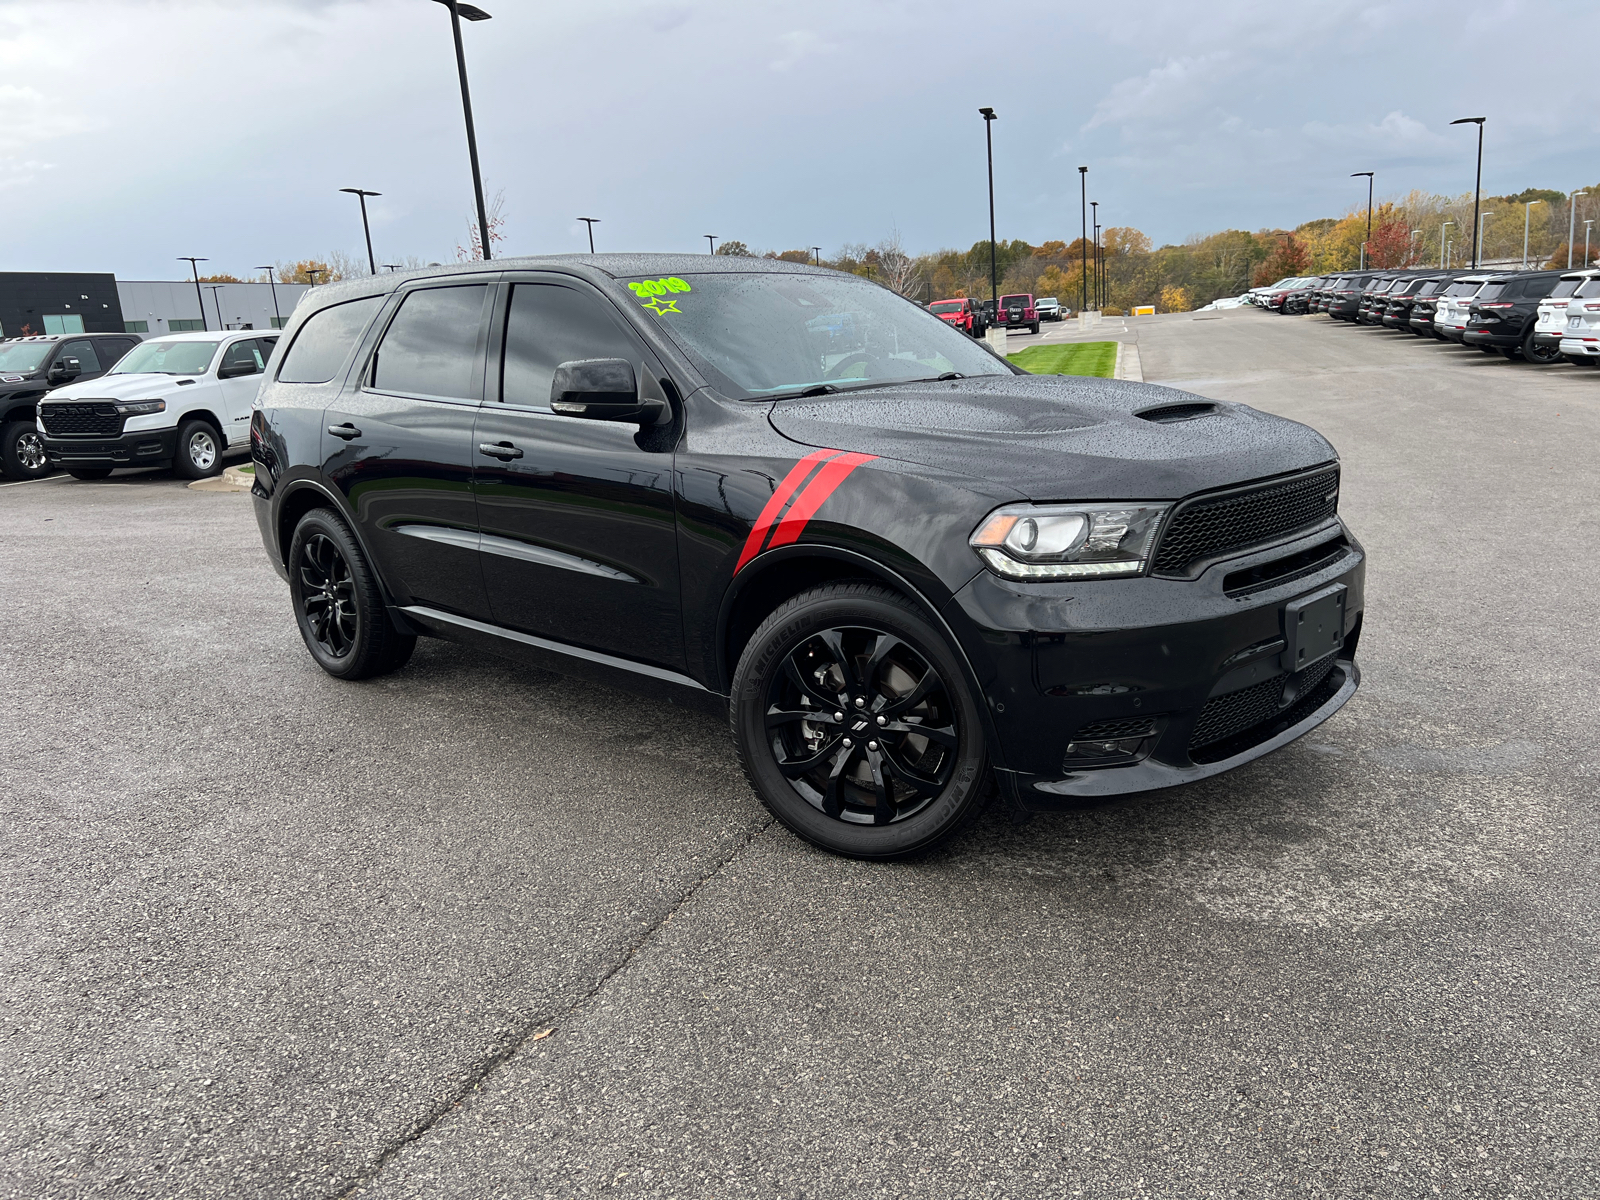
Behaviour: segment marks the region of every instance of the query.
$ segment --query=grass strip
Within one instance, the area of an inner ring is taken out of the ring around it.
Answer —
[[[1085,376],[1111,378],[1115,370],[1117,343],[1113,341],[1030,346],[1019,352],[1007,356],[1010,361],[1029,373]]]

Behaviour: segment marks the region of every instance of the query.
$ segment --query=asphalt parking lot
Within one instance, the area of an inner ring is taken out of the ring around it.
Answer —
[[[1600,465],[1600,371],[1527,366],[1405,336],[1244,310],[1129,320],[1147,377],[1310,422],[1343,453],[1343,512],[1370,552],[1361,690],[1344,712],[1293,746],[1228,775],[1128,804],[1012,825],[1002,811],[924,861],[876,866],[827,857],[772,824],[740,776],[718,721],[425,641],[404,673],[355,686],[324,677],[304,651],[242,495],[193,493],[163,472],[0,488],[3,864],[0,1197],[676,1197],[1593,1196],[1600,1194],[1596,820]]]

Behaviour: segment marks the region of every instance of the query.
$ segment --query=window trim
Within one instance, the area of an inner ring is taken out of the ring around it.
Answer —
[[[357,377],[357,390],[361,394],[471,407],[481,406],[487,390],[486,381],[489,332],[492,316],[499,306],[499,286],[502,276],[500,272],[484,272],[455,277],[437,278],[412,281],[387,297],[392,302],[380,314],[375,326],[376,335],[366,339],[368,344],[357,348],[365,356]],[[377,387],[374,378],[378,352],[392,324],[402,309],[407,298],[415,292],[460,287],[486,287],[488,292],[481,310],[474,351],[474,363],[469,378],[477,384],[478,396],[474,399],[405,392]]]

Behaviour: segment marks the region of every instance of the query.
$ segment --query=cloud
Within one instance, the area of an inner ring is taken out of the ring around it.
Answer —
[[[1326,144],[1360,146],[1370,153],[1387,154],[1412,154],[1453,149],[1453,143],[1447,138],[1433,131],[1423,122],[1397,109],[1389,112],[1378,122],[1333,125],[1318,121],[1307,122],[1302,127],[1303,134],[1307,137]]]
[[[1200,56],[1172,58],[1138,76],[1120,80],[1096,105],[1093,115],[1082,127],[1083,133],[1105,126],[1154,126],[1173,131],[1180,129],[1183,117],[1197,104],[1214,102],[1231,57],[1228,52],[1219,51]]]
[[[19,149],[26,146],[85,131],[94,127],[95,123],[72,111],[62,102],[50,99],[33,87],[6,83],[0,85],[0,151]]]
[[[40,172],[53,170],[56,164],[37,160],[20,160],[13,157],[0,157],[0,190],[32,183],[37,179]]]
[[[784,33],[779,40],[783,47],[781,55],[769,64],[771,69],[777,71],[788,71],[805,59],[834,51],[836,47],[813,31],[801,30]]]

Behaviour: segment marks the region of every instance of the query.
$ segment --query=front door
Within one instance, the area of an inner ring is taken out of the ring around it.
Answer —
[[[257,339],[243,339],[226,346],[218,368],[219,384],[223,399],[229,446],[238,446],[248,441],[253,401],[260,387],[264,366],[270,351],[264,354]]]
[[[485,335],[493,285],[478,283],[457,286],[421,287],[405,292],[362,375],[359,391],[345,391],[324,414],[324,474],[345,495],[369,550],[398,602],[438,608],[481,619],[490,619],[478,563],[475,503],[472,492],[473,426],[482,390]]]
[[[524,277],[509,284],[496,326],[504,332],[501,380],[492,379],[473,440],[484,580],[496,622],[514,629],[680,671],[683,665],[670,431],[560,415],[551,410],[551,383],[557,365],[578,359],[625,358],[651,389],[665,376],[660,366],[624,324],[609,300],[584,283]]]

